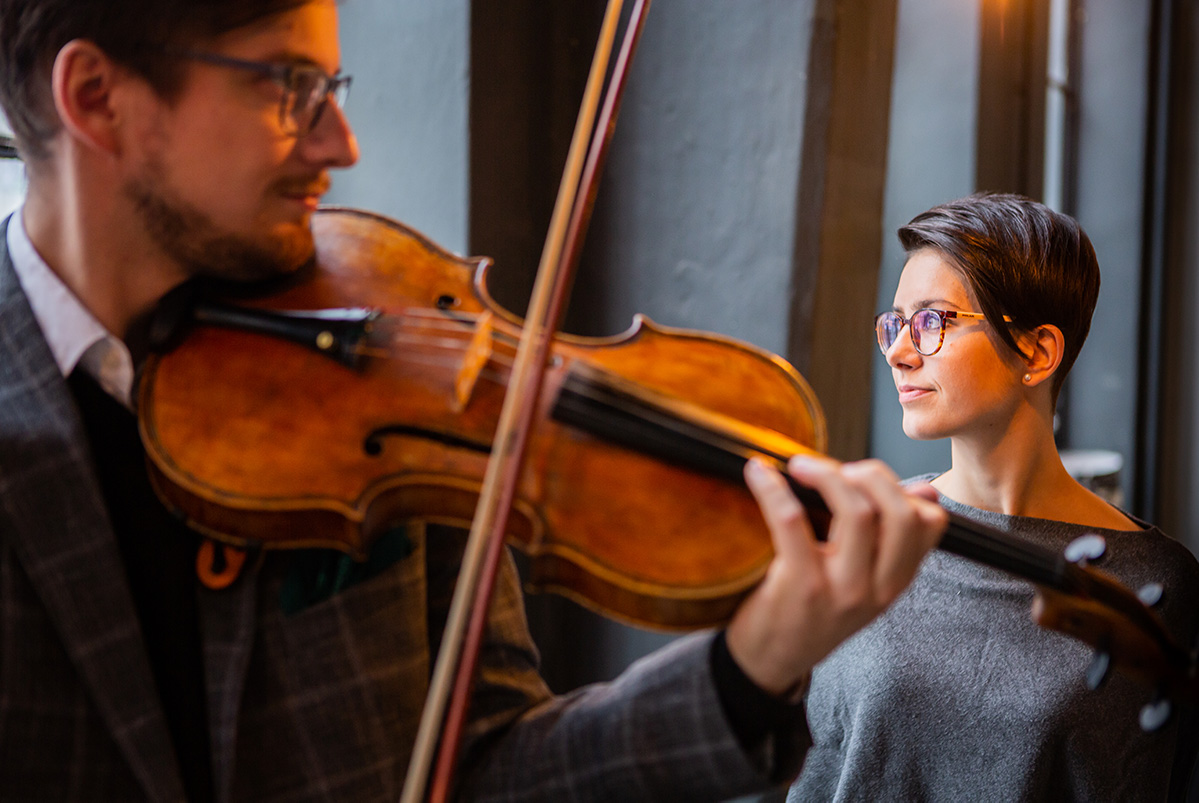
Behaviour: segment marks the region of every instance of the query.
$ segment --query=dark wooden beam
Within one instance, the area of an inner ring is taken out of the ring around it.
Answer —
[[[1043,182],[1047,44],[1049,3],[1045,0],[1007,0],[981,3],[978,114],[976,145],[976,190],[1016,192],[1035,198],[1042,198]]]
[[[532,288],[594,46],[604,11],[603,0],[547,4],[538,0],[508,0],[502,3],[474,2],[471,11],[469,249],[474,254],[491,256],[495,264],[489,286],[498,303],[522,315]]]
[[[850,0],[817,0],[810,56],[798,195],[789,332],[788,357],[805,374],[824,407],[828,420],[830,454],[843,460],[866,456],[869,435],[871,362],[876,348],[870,329],[875,307],[883,237],[882,226],[897,0],[885,0],[864,4]]]

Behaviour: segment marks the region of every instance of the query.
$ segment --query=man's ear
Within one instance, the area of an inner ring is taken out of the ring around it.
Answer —
[[[1065,343],[1064,336],[1057,326],[1043,323],[1027,336],[1027,345],[1032,347],[1025,352],[1024,361],[1025,365],[1024,384],[1030,387],[1035,386],[1052,377],[1064,358]]]
[[[56,56],[52,71],[51,84],[55,108],[63,126],[71,137],[90,149],[114,156],[118,149],[117,126],[121,118],[113,101],[114,87],[122,77],[122,72],[106,53],[89,40],[76,39],[66,44]]]

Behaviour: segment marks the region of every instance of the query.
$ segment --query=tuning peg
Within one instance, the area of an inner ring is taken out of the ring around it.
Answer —
[[[1139,724],[1144,732],[1153,732],[1160,728],[1169,720],[1172,710],[1172,706],[1170,701],[1159,695],[1156,699],[1142,707],[1139,718]]]
[[[1096,651],[1086,671],[1086,682],[1088,689],[1093,690],[1097,689],[1105,679],[1110,667],[1110,653],[1103,651]]]
[[[1162,584],[1158,583],[1150,583],[1141,587],[1137,592],[1137,596],[1140,601],[1147,606],[1151,607],[1155,605],[1162,599],[1164,591]]]
[[[1071,541],[1067,546],[1064,552],[1066,559],[1073,563],[1083,563],[1097,560],[1106,552],[1106,541],[1102,536],[1093,533],[1081,536]]]

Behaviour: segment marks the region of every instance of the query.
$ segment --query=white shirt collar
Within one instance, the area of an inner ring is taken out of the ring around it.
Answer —
[[[68,376],[78,366],[94,378],[106,392],[130,409],[134,376],[132,357],[125,343],[106,330],[37,253],[24,227],[22,207],[11,216],[7,232],[7,244],[16,274],[37,321],[63,376]]]

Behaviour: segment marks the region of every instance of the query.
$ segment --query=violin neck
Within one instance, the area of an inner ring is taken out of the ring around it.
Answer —
[[[1071,565],[1063,555],[1014,537],[1006,533],[950,512],[948,529],[939,544],[940,549],[980,562],[1043,586],[1066,592],[1076,592],[1069,569]]]
[[[655,392],[589,365],[575,364],[562,385],[551,414],[556,420],[605,440],[695,471],[740,483],[745,462],[756,456],[785,469],[786,459],[795,454],[812,453],[811,449],[773,430],[758,427]],[[1071,592],[1075,590],[1071,565],[1059,554],[952,513],[939,548],[1057,590]],[[817,492],[799,484],[783,472],[806,509],[819,538],[826,537],[831,516],[824,501]]]

